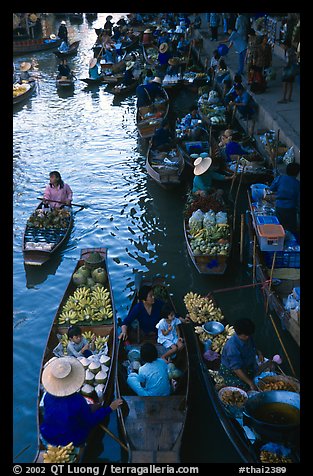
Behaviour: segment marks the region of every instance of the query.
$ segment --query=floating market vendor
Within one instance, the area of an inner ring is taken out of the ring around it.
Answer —
[[[66,77],[66,78],[70,78],[72,75],[71,71],[67,63],[67,62],[66,58],[62,58],[59,65],[58,66],[58,73],[57,78]]]
[[[46,187],[44,194],[44,203],[48,205],[49,207],[54,208],[60,208],[66,205],[71,207],[72,198],[73,194],[71,189],[68,184],[64,183],[59,172],[57,171],[53,171],[49,173],[50,179],[50,183]]]
[[[156,129],[152,138],[152,149],[157,149],[158,151],[162,151],[167,150],[170,148],[174,145],[174,138],[170,129],[170,125],[168,120],[167,119],[163,119],[163,120],[160,127]]]
[[[68,32],[66,24],[66,21],[62,20],[60,25],[57,36],[61,39],[67,44],[68,44]]]
[[[121,332],[119,339],[127,340],[129,327],[134,320],[137,319],[139,324],[141,334],[156,336],[156,325],[160,320],[160,315],[161,309],[164,303],[163,301],[154,297],[152,286],[143,285],[138,292],[138,296],[139,302],[131,309],[126,318],[122,321]]]
[[[77,357],[77,358],[82,356],[87,357],[93,354],[93,352],[95,349],[95,341],[96,337],[94,335],[90,343],[82,334],[82,331],[80,327],[76,325],[71,325],[68,330],[67,334],[69,341],[67,347],[67,355]]]
[[[44,407],[44,414],[43,421],[40,426],[41,435],[46,443],[56,446],[60,445],[64,446],[72,442],[75,447],[81,446],[86,442],[91,430],[104,420],[104,418],[115,410],[124,402],[119,398],[113,401],[107,408],[99,404],[88,404],[83,395],[79,392],[85,380],[85,369],[79,360],[71,355],[66,357],[54,358],[46,364],[42,374],[42,384],[46,392],[43,399]]]
[[[240,318],[234,322],[235,333],[226,342],[223,348],[221,356],[221,362],[219,370],[219,373],[223,378],[227,386],[233,386],[241,388],[246,391],[253,390],[257,390],[253,380],[258,371],[257,356],[260,363],[264,360],[262,353],[256,349],[252,335],[255,330],[255,326],[252,320],[248,318]]]
[[[198,157],[194,162],[194,176],[192,192],[197,195],[205,196],[210,194],[215,191],[212,186],[213,180],[224,181],[233,179],[233,175],[225,175],[217,172],[211,169],[210,168],[212,164],[212,159],[209,157],[201,158],[203,157]],[[222,194],[223,190],[219,190],[220,194]]]
[[[97,59],[92,57],[89,63],[89,78],[92,79],[100,79],[102,76],[99,72],[97,61]]]
[[[29,71],[30,70],[32,66],[31,63],[27,62],[22,62],[20,65],[20,69],[19,82],[22,83],[23,81],[27,81],[28,82],[33,80],[33,79]]]

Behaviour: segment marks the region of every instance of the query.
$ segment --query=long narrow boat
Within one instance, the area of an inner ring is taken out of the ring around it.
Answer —
[[[142,50],[145,63],[146,63],[151,66],[156,66],[158,62],[158,49],[156,45],[151,45],[153,44],[147,45],[142,44]]]
[[[20,103],[24,101],[30,97],[34,91],[36,87],[36,83],[35,81],[31,81],[27,83],[22,83],[22,86],[18,83],[13,84],[13,105],[19,104]],[[18,93],[18,94],[14,96],[14,93]]]
[[[192,262],[199,273],[209,275],[223,275],[227,269],[229,261],[231,257],[233,236],[233,209],[232,202],[226,198],[221,201],[216,199],[213,194],[204,198],[194,198],[191,193],[189,204],[187,203],[184,215],[183,226],[186,245],[188,253]],[[207,222],[206,224],[199,219],[197,226],[192,229],[190,222],[192,208],[195,213],[197,209],[203,213],[212,212],[212,221],[210,217],[206,218]],[[217,218],[217,214],[223,212],[225,218],[220,222]]]
[[[127,85],[126,85],[122,83],[116,85],[112,88],[109,89],[109,92],[116,96],[125,96],[133,92],[136,88],[140,82],[142,80],[139,78],[135,79],[134,79],[131,84]]]
[[[76,55],[77,53],[80,42],[81,41],[76,41],[69,45],[69,49],[66,51],[53,51],[54,54],[60,58],[67,58],[67,57]]]
[[[220,390],[226,386],[221,376],[217,375],[220,364],[220,356],[224,345],[227,339],[234,333],[234,329],[227,321],[222,311],[218,306],[213,295],[214,292],[206,296],[200,296],[193,293],[188,293],[184,299],[190,318],[191,316],[190,311],[194,313],[193,318],[193,330],[191,337],[195,345],[196,351],[196,358],[199,363],[200,372],[204,386],[213,408],[224,430],[235,449],[245,463],[258,463],[265,462],[262,458],[260,450],[264,444],[268,443],[271,439],[255,433],[245,419],[243,413],[243,407],[238,406],[234,403],[226,404],[222,401]],[[273,380],[277,379],[286,384],[286,391],[288,387],[294,392],[300,392],[300,385],[298,380],[285,375],[278,365],[271,369],[272,373],[276,375]],[[213,319],[222,323],[224,327],[223,333],[214,336],[210,335],[205,332],[201,326]],[[284,444],[291,449],[293,462],[299,462],[299,449],[297,440],[292,439],[285,439]],[[207,303],[213,307],[211,312],[214,313],[214,317],[208,315],[206,310],[206,319],[202,313],[203,318],[199,319],[195,314],[201,315],[201,310]],[[208,360],[205,355],[207,348],[216,353],[216,360]],[[266,373],[264,373],[265,380],[258,381],[258,387],[261,391],[262,383],[266,381]],[[237,387],[228,387],[231,391],[235,392],[239,390]],[[248,398],[254,395],[254,392],[246,394]],[[263,370],[265,372],[269,371],[264,363]],[[188,306],[188,300],[191,304],[193,299],[194,303]],[[220,341],[215,343],[215,339]],[[208,347],[205,343],[209,343]]]
[[[293,309],[286,309],[285,302],[287,302],[288,296],[292,294],[294,288],[300,288],[300,246],[296,243],[293,244],[292,249],[287,249],[284,243],[283,251],[262,251],[261,249],[256,230],[256,210],[251,197],[251,191],[248,192],[249,211],[247,215],[247,224],[249,240],[250,245],[249,250],[250,257],[254,257],[255,275],[257,282],[271,282],[271,286],[266,286],[262,287],[265,302],[268,302],[268,307],[276,314],[280,321],[283,329],[287,330],[300,348],[300,312]],[[253,244],[255,241],[255,252]]]
[[[179,148],[175,146],[175,147],[165,152],[160,152],[153,149],[150,142],[147,153],[146,162],[146,168],[149,176],[163,188],[167,190],[175,188],[182,183],[182,176],[185,166],[185,162]]]
[[[181,350],[174,361],[175,366],[183,372],[181,378],[177,380],[176,390],[168,397],[145,397],[134,395],[125,380],[127,373],[123,363],[127,358],[127,353],[122,341],[119,341],[118,346],[116,364],[115,389],[116,397],[123,398],[124,404],[117,412],[120,434],[128,449],[126,458],[128,463],[175,463],[181,461],[181,444],[186,420],[189,383],[189,364],[187,348]],[[152,284],[155,296],[171,302],[169,293],[163,278],[154,280],[144,279],[141,284]],[[135,338],[127,349],[138,348],[139,341]],[[133,298],[132,307],[138,302],[137,292]],[[160,345],[156,344],[159,350]]]
[[[30,53],[49,50],[54,49],[60,46],[62,40],[58,38],[54,40],[49,38],[42,38],[38,39],[31,39],[19,40],[13,41],[13,55],[15,56]]]
[[[109,405],[112,400],[114,388],[114,372],[116,353],[116,336],[115,311],[113,294],[107,264],[107,249],[102,247],[100,248],[90,248],[82,249],[80,257],[72,274],[65,292],[55,315],[47,340],[43,355],[39,377],[37,408],[38,448],[34,463],[44,463],[43,459],[46,448],[40,437],[40,426],[42,419],[42,401],[44,394],[44,390],[41,383],[42,372],[47,362],[53,358],[57,358],[66,355],[66,342],[65,337],[67,334],[68,326],[72,324],[70,319],[64,325],[64,319],[60,320],[64,314],[64,308],[74,296],[76,303],[76,319],[83,333],[94,334],[100,345],[106,341],[107,349],[106,355],[108,359],[106,365],[107,378],[99,396],[95,390],[90,397],[95,403],[102,402],[104,406]],[[79,293],[83,289],[90,290],[90,296],[93,296],[94,290],[104,290],[106,294],[106,299],[97,298],[97,306],[106,308],[107,315],[112,316],[99,320],[91,319],[87,320],[82,317],[83,309],[79,302],[80,300]],[[99,273],[100,267],[106,277],[105,281],[101,286],[98,282],[91,290],[87,285],[78,287],[74,281],[75,275],[82,266],[88,267],[91,273],[95,270]],[[85,450],[87,449],[88,445],[92,445],[92,432],[85,446],[76,448],[76,456],[72,462],[81,462]],[[96,255],[101,259],[92,264],[91,257]],[[81,361],[85,367],[85,362]]]
[[[139,134],[141,138],[147,139],[152,137],[155,131],[161,124],[163,120],[167,117],[169,110],[169,98],[167,92],[163,87],[162,91],[163,97],[159,98],[150,105],[137,108],[136,121],[137,126]]]
[[[66,210],[57,209],[53,212],[44,212],[42,201],[31,215],[26,224],[23,239],[23,247],[24,263],[27,265],[41,266],[51,258],[61,247],[69,237],[73,224],[73,213],[72,209]],[[44,220],[48,221],[46,213],[50,214],[49,223],[44,224]],[[56,220],[59,223],[55,224]]]

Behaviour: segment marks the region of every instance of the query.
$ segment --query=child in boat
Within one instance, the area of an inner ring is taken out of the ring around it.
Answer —
[[[82,356],[87,357],[94,353],[92,352],[95,348],[95,344],[94,342],[96,337],[94,335],[90,344],[87,339],[83,335],[82,337],[82,332],[80,326],[74,325],[69,327],[67,334],[69,339],[69,342],[67,346],[67,353],[69,356],[80,357]]]
[[[168,396],[171,392],[170,380],[168,374],[167,365],[164,359],[158,358],[158,352],[156,347],[153,343],[147,342],[141,346],[140,355],[141,361],[145,363],[139,369],[137,374],[134,369],[128,376],[127,383],[136,394],[140,396]]]
[[[183,340],[180,333],[180,328],[181,320],[176,317],[174,310],[169,304],[165,304],[162,308],[160,313],[161,319],[156,326],[158,330],[158,335],[157,342],[163,345],[168,350],[162,357],[163,360],[168,361],[168,358],[183,348],[184,344]]]

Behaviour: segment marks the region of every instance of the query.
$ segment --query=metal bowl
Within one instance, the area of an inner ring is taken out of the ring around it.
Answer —
[[[217,321],[209,321],[202,325],[202,327],[204,330],[206,332],[211,335],[217,335],[223,332],[224,330],[224,325],[221,323]]]

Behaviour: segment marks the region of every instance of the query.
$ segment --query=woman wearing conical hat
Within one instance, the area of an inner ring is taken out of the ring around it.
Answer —
[[[228,176],[222,174],[215,171],[211,168],[212,164],[212,159],[209,157],[199,157],[194,161],[194,176],[192,192],[196,195],[205,196],[215,191],[212,185],[213,180],[221,181],[230,180],[233,178],[233,175]]]

